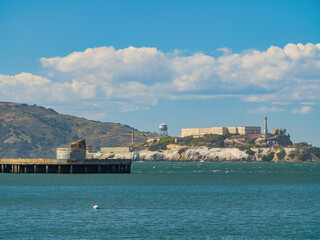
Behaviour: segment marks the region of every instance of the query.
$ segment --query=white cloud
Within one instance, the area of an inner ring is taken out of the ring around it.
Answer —
[[[275,107],[275,106],[272,107],[262,106],[256,109],[251,110],[247,110],[247,113],[252,113],[259,114],[263,113],[276,112],[282,112],[287,110],[284,109]]]
[[[140,106],[138,99],[136,103],[119,101],[110,100],[113,98],[97,98],[95,93],[97,85],[92,84],[88,84],[74,80],[70,83],[66,82],[62,83],[52,81],[47,78],[27,73],[22,73],[12,76],[4,75],[0,74],[0,101],[36,104],[49,106],[53,104],[58,105],[69,105],[69,110],[73,108],[90,110],[93,106],[100,111],[130,111],[139,110]],[[126,94],[120,91],[130,91],[131,86],[130,84],[114,90],[122,94]],[[106,113],[100,113],[100,115],[93,114],[89,112],[88,114],[85,113],[81,115],[97,117],[97,119],[101,119]],[[147,104],[152,105],[156,104],[156,100],[153,99]],[[130,95],[125,95],[126,98],[130,98]],[[146,104],[143,102],[142,107]]]
[[[279,101],[281,102],[272,102],[272,104],[277,104],[278,105],[285,106],[293,104],[293,102],[287,101],[289,102],[283,101]]]
[[[22,73],[14,76],[0,75],[0,90],[1,98],[9,101],[28,102],[59,102],[77,105],[87,103],[100,105],[114,103],[119,111],[142,109],[155,105],[161,98],[172,99],[211,99],[225,97],[238,97],[244,101],[259,102],[271,102],[283,105],[295,102],[316,102],[320,100],[320,44],[293,44],[289,43],[283,48],[272,46],[265,51],[247,50],[240,53],[233,53],[227,48],[217,49],[225,54],[216,58],[202,53],[198,53],[188,56],[183,56],[177,49],[172,53],[165,53],[155,48],[144,47],[140,48],[130,47],[117,50],[113,47],[106,47],[90,48],[82,52],[74,52],[66,56],[61,56],[50,58],[41,58],[42,65],[48,72],[48,78],[27,73]],[[278,108],[263,108],[259,111],[277,111]]]
[[[229,48],[225,47],[221,48],[218,48],[217,51],[223,52],[225,54],[229,54],[233,51]]]
[[[314,102],[301,102],[302,105],[315,105],[318,103]]]
[[[292,114],[308,114],[313,112],[313,108],[309,106],[303,106],[299,109],[295,109],[297,108],[292,109]]]
[[[80,82],[75,79],[72,81],[71,88],[75,93],[79,94],[79,97],[84,99],[93,98],[97,95],[95,94],[97,85],[89,84],[84,82]]]
[[[130,47],[124,49],[116,50],[112,47],[100,47],[98,48],[90,48],[82,52],[74,52],[65,57],[41,58],[40,60],[43,66],[62,72],[69,73],[76,78],[89,77],[88,81],[99,82],[108,82],[110,81],[139,79],[140,82],[145,81],[149,82],[150,80],[164,77],[168,72],[169,66],[165,54],[155,48],[148,48],[144,47],[140,48]],[[164,67],[165,71],[159,71]]]
[[[22,73],[12,76],[4,75],[0,74],[0,93],[1,99],[7,101],[11,101],[24,102],[30,100],[30,101],[38,99],[48,100],[54,98],[51,94],[51,89],[50,91],[51,86],[55,84],[48,79],[44,77],[33,75],[29,73],[22,72]]]
[[[283,48],[272,46],[266,51],[247,50],[239,54],[231,54],[231,50],[226,48],[217,49],[226,53],[218,58],[199,53],[188,56],[180,56],[178,51],[174,54],[166,54],[155,48],[138,48],[132,47],[117,50],[112,47],[89,48],[83,52],[75,52],[65,57],[41,58],[42,65],[48,69],[71,74],[77,81],[103,87],[106,93],[116,96],[118,92],[113,90],[123,83],[129,86],[133,82],[142,84],[139,88],[137,95],[141,97],[143,91],[157,98],[162,97],[169,90],[171,94],[182,95],[186,92],[205,90],[214,90],[223,94],[236,93],[245,90],[252,93],[244,100],[261,102],[268,101],[309,100],[319,99],[320,87],[320,44],[293,44],[289,43]]]

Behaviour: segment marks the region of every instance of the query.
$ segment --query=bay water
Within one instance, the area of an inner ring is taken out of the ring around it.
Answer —
[[[305,163],[211,162],[133,162],[131,174],[0,174],[0,239],[320,239],[320,163]],[[95,204],[99,205],[100,209],[92,209]]]

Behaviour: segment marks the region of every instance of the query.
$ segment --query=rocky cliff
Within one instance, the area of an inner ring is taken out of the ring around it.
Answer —
[[[103,159],[110,158],[131,158],[137,161],[284,161],[288,162],[303,161],[320,161],[320,156],[319,152],[312,152],[311,148],[307,149],[287,148],[256,148],[248,149],[243,151],[237,148],[213,148],[203,146],[199,147],[182,147],[171,150],[155,151],[150,151],[144,150],[135,152],[121,153],[107,153],[107,154],[99,152],[90,155],[90,157]]]

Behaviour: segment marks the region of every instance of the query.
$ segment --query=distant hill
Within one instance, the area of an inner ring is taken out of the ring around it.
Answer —
[[[99,150],[101,146],[116,146],[127,142],[131,142],[131,136],[132,130],[129,126],[116,123],[92,121],[86,119],[73,116],[60,114],[51,109],[34,105],[0,102],[0,158],[43,158],[41,157],[51,158],[55,157],[55,147],[67,146],[74,141],[85,138],[88,145],[92,145],[94,150]],[[135,142],[143,142],[147,140],[145,139],[158,137],[157,133],[141,132],[135,131]]]

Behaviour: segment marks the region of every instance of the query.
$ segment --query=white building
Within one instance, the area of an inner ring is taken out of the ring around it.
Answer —
[[[230,134],[249,135],[257,135],[261,134],[261,127],[251,126],[243,126],[241,127],[220,127],[200,128],[183,128],[181,131],[180,137],[186,137],[190,136],[197,137],[201,137],[207,134],[211,134],[222,135]]]

